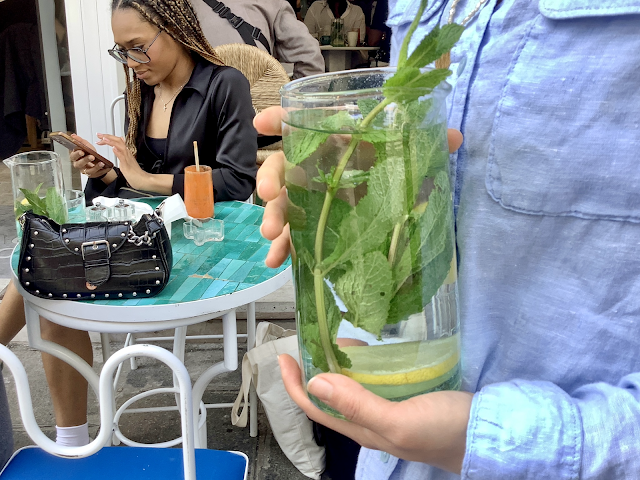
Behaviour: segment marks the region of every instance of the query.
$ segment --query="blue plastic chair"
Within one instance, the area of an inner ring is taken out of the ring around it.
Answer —
[[[95,440],[88,445],[80,447],[60,446],[45,436],[35,421],[26,373],[19,359],[6,346],[0,345],[0,358],[10,370],[15,380],[22,420],[28,434],[38,446],[25,447],[15,452],[0,474],[0,480],[68,480],[81,479],[154,480],[177,479],[196,480],[196,470],[198,480],[245,480],[247,475],[248,459],[244,453],[199,449],[194,449],[193,410],[190,379],[187,370],[179,359],[165,349],[150,345],[133,345],[116,352],[105,362],[100,378],[99,390],[100,410],[100,430]],[[134,356],[148,356],[161,361],[172,369],[177,379],[180,391],[180,408],[182,427],[183,448],[106,447],[111,438],[113,419],[113,375],[119,364]]]

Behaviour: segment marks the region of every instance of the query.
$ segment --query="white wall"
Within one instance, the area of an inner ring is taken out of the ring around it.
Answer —
[[[124,77],[121,64],[117,62],[106,51],[113,47],[114,42],[111,27],[110,0],[65,0],[70,59],[77,132],[80,136],[94,144],[97,140],[96,133],[111,133],[110,107],[111,101],[122,93],[124,82],[120,77]],[[98,152],[116,163],[116,159],[109,147],[97,147]],[[123,129],[122,122],[122,112],[117,109],[115,131],[121,133]]]

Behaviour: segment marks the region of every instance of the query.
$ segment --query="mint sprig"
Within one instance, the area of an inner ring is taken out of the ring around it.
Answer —
[[[45,216],[60,224],[67,222],[67,211],[64,200],[54,186],[47,189],[44,199],[39,196],[39,192],[42,186],[42,182],[32,191],[22,188],[20,190],[26,199],[27,203],[16,202],[15,211],[16,218],[31,210],[34,214]]]
[[[447,277],[453,258],[453,231],[451,215],[451,193],[447,172],[448,150],[444,141],[446,134],[441,125],[423,126],[433,102],[420,98],[427,95],[452,73],[447,69],[423,69],[449,51],[462,34],[463,26],[455,25],[434,28],[408,56],[409,43],[427,6],[427,0],[423,0],[401,48],[396,73],[385,81],[382,88],[385,98],[381,101],[369,99],[358,101],[361,120],[344,111],[316,119],[317,130],[295,129],[284,139],[285,155],[292,166],[305,161],[317,163],[318,175],[310,179],[309,188],[288,185],[290,203],[289,218],[294,247],[292,254],[298,280],[297,298],[302,309],[301,334],[314,365],[322,371],[339,372],[350,365],[349,359],[336,345],[337,330],[343,316],[354,325],[379,336],[385,324],[396,323],[423,309]],[[318,149],[332,134],[349,134],[348,144],[338,163],[324,171],[322,154],[314,155]],[[375,150],[376,163],[367,171],[346,168],[360,142],[368,142]],[[385,107],[395,103],[394,114],[400,129],[385,130]],[[339,193],[343,189],[359,198],[355,207],[342,200]],[[315,111],[291,112],[292,119],[299,113],[307,120]],[[344,303],[347,311],[341,315],[334,294]],[[313,291],[298,286],[314,284]],[[428,198],[420,198],[424,191],[430,191]],[[367,189],[358,190],[364,181]]]

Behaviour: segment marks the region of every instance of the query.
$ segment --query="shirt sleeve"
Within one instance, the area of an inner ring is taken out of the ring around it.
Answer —
[[[246,200],[252,193],[255,188],[255,179],[257,172],[256,156],[257,152],[257,133],[252,123],[254,115],[250,92],[249,82],[238,70],[231,68],[226,68],[219,74],[222,75],[219,87],[212,91],[212,110],[209,114],[217,116],[218,131],[210,133],[217,136],[216,162],[222,166],[212,170],[215,201]],[[173,193],[183,193],[184,187],[184,174],[176,174],[174,178]]]
[[[474,396],[467,436],[467,446],[461,474],[464,480],[494,479],[497,471],[504,478],[525,480],[542,478],[565,479],[599,479],[634,478],[640,471],[640,373],[634,373],[623,378],[616,386],[604,383],[588,384],[568,393],[550,382],[516,380],[486,386]]]
[[[317,74],[324,73],[324,60],[320,50],[318,41],[312,37],[307,27],[296,18],[294,11],[289,3],[282,1],[280,9],[275,19],[274,26],[275,43],[274,41],[275,57],[284,63],[294,63],[294,79]]]

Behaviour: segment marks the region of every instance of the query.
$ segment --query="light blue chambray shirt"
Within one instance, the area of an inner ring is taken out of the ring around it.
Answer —
[[[640,0],[502,0],[490,0],[470,24],[452,54],[453,68],[467,60],[451,97],[450,127],[462,130],[466,141],[451,163],[456,189],[460,305],[463,355],[463,388],[474,393],[462,479],[640,479],[640,180]],[[450,479],[459,477],[419,463],[401,461],[380,452],[362,449],[357,472],[357,479]],[[418,0],[391,0],[389,23],[393,31],[392,57],[396,58],[400,43],[417,11]],[[451,0],[432,0],[413,39],[420,38],[437,23],[446,23]],[[476,5],[477,0],[461,0],[455,19],[459,22]]]

